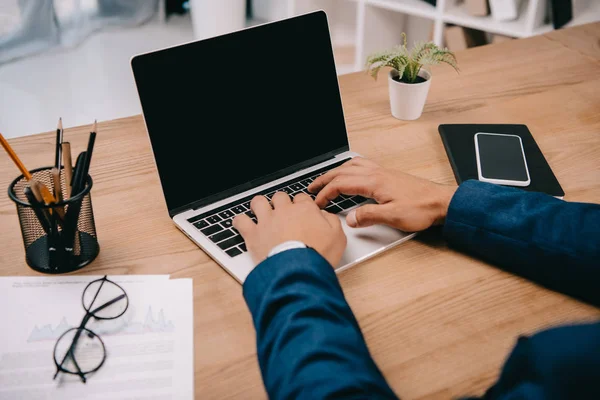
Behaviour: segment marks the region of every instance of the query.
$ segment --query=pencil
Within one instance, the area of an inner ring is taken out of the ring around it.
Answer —
[[[31,181],[33,178],[31,174],[24,165],[18,157],[12,148],[0,132],[0,142],[10,157],[17,166],[27,181]],[[42,197],[44,203],[48,204],[52,203],[56,201],[54,197],[47,187],[40,182],[38,182],[40,186],[39,190]]]
[[[38,202],[45,205],[53,205],[56,201],[47,187],[43,183],[33,179],[30,182],[30,186],[35,197]],[[52,215],[54,210],[59,216],[61,220],[64,220],[65,214],[63,207],[57,207],[55,208],[49,208],[48,211]]]
[[[12,148],[0,132],[0,142],[5,150],[27,180],[31,180],[32,176],[30,172],[26,169],[24,165],[18,157],[14,150]]]
[[[62,118],[59,118],[59,120],[56,132],[56,139],[55,160],[55,168],[59,169],[60,171],[61,161],[61,154],[63,137],[63,133]]]
[[[44,205],[45,203],[43,196],[42,196],[40,187],[41,183],[35,180],[31,180],[30,183],[30,187],[33,194],[38,203]]]
[[[71,194],[71,184],[73,173],[72,156],[71,151],[71,147],[69,142],[63,142],[62,147],[63,165],[66,185],[65,198],[70,198]]]
[[[54,188],[55,198],[56,198],[58,202],[62,202],[63,200],[62,190],[60,178],[60,170],[55,167],[56,168],[52,168],[52,175]]]
[[[50,191],[47,186],[42,183],[38,181],[34,181],[36,180],[34,179],[31,180],[39,184],[41,194],[43,198],[44,203],[49,204],[57,202],[53,195]]]

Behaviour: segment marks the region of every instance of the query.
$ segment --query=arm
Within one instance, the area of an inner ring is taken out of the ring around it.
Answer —
[[[600,205],[565,202],[541,193],[532,193],[475,181],[467,181],[460,186],[451,201],[445,223],[444,234],[449,244],[461,250],[482,258],[506,270],[532,280],[547,287],[600,306]]]
[[[356,194],[375,199],[378,204],[363,205],[347,215],[348,225],[359,227],[382,223],[407,231],[418,231],[445,222],[444,232],[448,242],[461,250],[478,256],[507,270],[525,277],[548,287],[600,306],[600,205],[563,202],[545,194],[534,193],[473,181],[464,182],[458,190],[454,187],[437,184],[399,172],[387,170],[368,160],[356,158],[314,180],[309,190],[319,192],[315,201],[321,208],[340,194]]]
[[[316,399],[335,398],[352,399],[357,398],[396,399],[394,394],[370,356],[359,327],[347,303],[331,265],[313,249],[297,249],[283,252],[267,259],[254,269],[244,284],[244,296],[251,312],[256,330],[258,359],[266,389],[271,399]]]
[[[320,210],[307,194],[295,195],[293,204],[287,193],[277,193],[272,197],[272,207],[265,197],[257,197],[252,200],[251,207],[258,220],[256,225],[245,215],[236,216],[233,223],[245,240],[252,258],[258,265],[247,278],[244,284],[244,296],[251,312],[256,330],[258,359],[266,389],[271,399],[352,399],[357,398],[392,399],[396,398],[370,356],[359,327],[345,299],[332,267],[340,261],[346,245],[346,239],[338,217]],[[290,241],[300,241],[311,248],[289,250],[267,257],[271,250]]]

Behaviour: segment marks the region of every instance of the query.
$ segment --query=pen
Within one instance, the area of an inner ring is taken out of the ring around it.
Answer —
[[[66,194],[65,198],[70,198],[71,194],[71,184],[73,173],[72,156],[71,151],[71,147],[69,142],[63,142],[62,145],[63,167],[65,178],[66,185],[65,186],[65,194]]]
[[[25,178],[29,181],[33,178],[31,174],[24,165],[18,157],[15,152],[0,132],[0,143],[7,152],[9,156],[19,169]],[[54,197],[47,187],[43,184],[40,188],[40,192],[44,200],[44,202],[48,204],[55,201]]]
[[[59,213],[53,213],[50,219],[51,223],[50,225],[51,227],[48,235],[49,265],[51,269],[58,269],[57,260],[57,251],[58,246],[57,244],[59,240],[59,233],[57,225],[57,221],[56,216]]]
[[[56,132],[56,139],[55,160],[55,168],[59,169],[60,171],[61,163],[61,153],[62,149],[63,133],[62,118],[59,118],[59,120]]]
[[[95,121],[89,137],[87,149],[77,157],[75,168],[73,172],[71,195],[76,195],[82,192],[85,188],[95,143],[97,127],[97,121]],[[70,205],[66,218],[63,234],[64,240],[63,240],[65,252],[72,252],[77,238],[77,224],[83,199],[82,199]]]
[[[68,211],[66,214],[63,232],[63,240],[64,248],[67,253],[72,253],[75,246],[75,238],[77,230],[77,224],[81,206],[83,199],[81,199],[69,205]],[[73,172],[71,193],[71,197],[79,194],[79,183],[83,174],[83,166],[86,155],[85,151],[78,155]]]
[[[80,176],[80,182],[79,191],[82,191],[85,187],[88,175],[95,143],[97,127],[97,121],[94,121],[93,129],[90,133],[88,143],[87,149],[86,149],[82,172],[82,176]]]
[[[85,151],[79,154],[76,160],[75,165],[72,176],[71,183],[71,196],[78,194],[77,189],[78,191],[78,186],[82,172],[83,167],[83,163],[86,155],[85,156]]]

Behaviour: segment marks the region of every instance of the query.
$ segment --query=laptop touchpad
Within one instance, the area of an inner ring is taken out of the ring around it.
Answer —
[[[340,263],[336,268],[341,268],[351,263],[358,262],[375,255],[400,242],[413,236],[413,234],[406,233],[384,225],[378,225],[362,228],[352,228],[347,225],[345,219],[348,212],[343,212],[338,215],[342,222],[343,229],[348,239],[347,246]]]

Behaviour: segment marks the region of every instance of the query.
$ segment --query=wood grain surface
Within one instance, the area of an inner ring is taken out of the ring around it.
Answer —
[[[390,116],[386,78],[376,82],[363,73],[341,76],[340,83],[352,149],[390,168],[395,168],[442,183],[455,181],[436,128],[442,123],[523,123],[529,128],[565,190],[566,200],[600,203],[600,22],[536,37],[471,49],[457,54],[461,70],[459,75],[446,66],[434,67],[431,90],[423,116],[415,122],[401,122]],[[397,394],[406,399],[444,399],[468,394],[479,395],[497,378],[499,369],[518,336],[557,324],[598,319],[599,310],[543,288],[447,248],[437,228],[403,245],[341,274],[340,282],[362,328],[373,356]],[[254,330],[238,284],[213,261],[175,228],[168,216],[141,115],[100,123],[91,173],[94,179],[92,198],[101,250],[98,259],[79,273],[84,274],[171,274],[172,278],[191,277],[194,283],[195,384],[197,399],[266,398],[256,359]],[[4,193],[0,198],[0,275],[37,275],[26,266],[15,207]],[[53,164],[53,132],[10,140],[28,169]],[[71,141],[74,154],[84,150],[90,126],[65,129],[65,140]],[[0,155],[0,188],[5,188],[19,173],[7,156]]]

